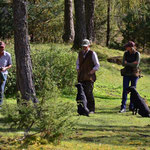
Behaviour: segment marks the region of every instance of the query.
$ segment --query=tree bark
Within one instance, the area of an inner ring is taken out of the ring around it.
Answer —
[[[83,39],[87,38],[86,29],[85,14],[85,9],[84,0],[74,0],[75,12],[75,20],[76,18],[75,27],[75,36],[73,48],[78,49],[81,47]]]
[[[74,39],[75,32],[74,29],[73,12],[71,11],[73,11],[72,4],[72,0],[65,0],[65,4],[64,17],[64,33],[63,38],[64,42],[72,42]]]
[[[37,102],[35,90],[32,77],[32,66],[30,54],[30,49],[28,35],[28,31],[27,12],[27,1],[25,0],[13,0],[14,14],[14,32],[15,50],[16,62],[17,80],[17,87],[18,91],[20,91],[22,98],[22,99],[27,100],[32,100],[33,102]]]
[[[106,43],[107,48],[109,46],[110,38],[110,0],[108,0],[107,5],[107,30]]]
[[[87,37],[90,41],[91,43],[94,42],[95,38],[94,27],[94,14],[95,4],[95,0],[85,0],[85,6],[86,20],[86,25]]]

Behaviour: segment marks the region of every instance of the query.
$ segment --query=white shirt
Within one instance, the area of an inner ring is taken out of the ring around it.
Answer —
[[[4,55],[0,57],[0,67],[5,67],[11,65],[12,65],[11,54],[5,51],[4,50]],[[2,73],[7,74],[8,74],[8,71],[7,70]]]
[[[96,52],[93,51],[92,60],[94,64],[93,70],[97,71],[98,70],[100,66],[98,58]],[[76,69],[79,70],[79,55],[78,58],[76,62]],[[90,49],[89,49],[84,56],[85,57],[87,53],[88,53]]]

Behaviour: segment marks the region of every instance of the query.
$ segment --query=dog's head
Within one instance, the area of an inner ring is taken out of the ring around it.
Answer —
[[[82,90],[83,88],[81,83],[79,81],[79,83],[74,86],[76,86],[78,90]]]
[[[126,89],[127,90],[127,94],[128,93],[136,91],[136,87],[135,86],[131,86]]]

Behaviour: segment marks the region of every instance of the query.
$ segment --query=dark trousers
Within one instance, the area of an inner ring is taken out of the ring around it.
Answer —
[[[90,113],[91,111],[95,112],[95,102],[93,94],[93,91],[94,83],[89,81],[86,81],[82,82],[82,84],[87,100],[87,108],[89,109]]]
[[[130,81],[131,82],[131,86],[135,86],[136,87],[138,79],[138,77],[126,76],[124,76],[123,79],[123,89],[122,98],[122,102],[121,109],[126,109],[127,95],[127,90],[126,90],[129,86]],[[131,102],[131,98],[130,101],[129,109],[132,109],[133,108],[133,104]]]

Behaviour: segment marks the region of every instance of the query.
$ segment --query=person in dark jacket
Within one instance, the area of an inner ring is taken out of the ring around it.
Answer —
[[[83,84],[82,85],[85,93],[85,95],[87,99],[87,108],[88,108],[90,113],[95,113],[95,102],[93,94],[93,90],[94,82],[96,81],[96,77],[95,73],[99,68],[100,65],[99,62],[97,55],[94,51],[90,50],[90,41],[88,39],[84,39],[82,45],[82,49],[79,53],[78,58],[76,63],[76,67],[78,74],[78,82]]]
[[[120,113],[126,112],[127,93],[127,90],[126,90],[129,86],[129,85],[131,81],[131,86],[132,86],[136,87],[138,79],[139,79],[139,77],[135,75],[135,73],[138,69],[140,61],[140,54],[137,50],[136,52],[135,43],[133,41],[129,41],[125,46],[126,51],[125,52],[123,58],[123,64],[122,64],[125,68],[125,72],[123,78],[123,87],[122,100]],[[129,110],[132,110],[134,106],[133,105],[130,99]]]

